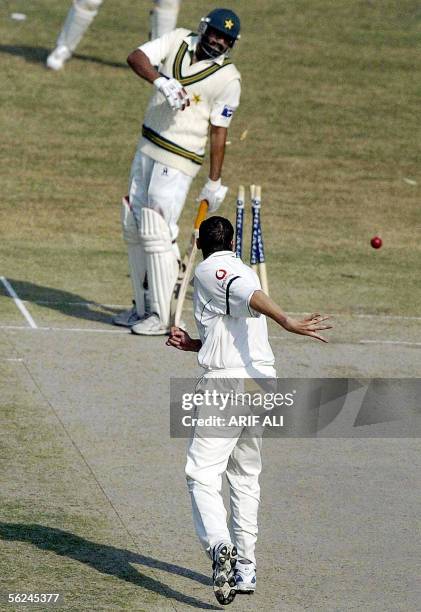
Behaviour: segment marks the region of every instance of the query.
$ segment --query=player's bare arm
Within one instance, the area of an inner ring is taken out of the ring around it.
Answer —
[[[221,176],[225,152],[226,139],[228,130],[224,127],[211,125],[210,130],[210,167],[209,178],[214,181],[217,181]]]
[[[210,214],[215,212],[219,207],[225,198],[228,188],[221,183],[221,175],[224,158],[227,133],[227,128],[220,126],[210,125],[210,166],[209,177],[198,197],[198,201],[207,200]]]
[[[138,76],[152,84],[153,82],[161,76],[155,67],[151,63],[149,59],[145,53],[139,49],[135,49],[127,58],[127,62],[130,67]]]
[[[198,339],[192,339],[186,331],[181,328],[173,326],[170,331],[170,335],[166,343],[166,345],[175,347],[180,350],[191,352],[199,352],[202,346],[202,342]]]
[[[301,320],[297,320],[287,316],[285,312],[268,296],[262,290],[256,290],[253,294],[250,300],[250,305],[252,309],[262,314],[267,316],[283,327],[287,331],[301,335],[309,336],[317,339],[323,342],[329,342],[317,332],[324,330],[331,329],[332,325],[324,323],[330,318],[326,316],[316,313],[312,314],[308,317]]]

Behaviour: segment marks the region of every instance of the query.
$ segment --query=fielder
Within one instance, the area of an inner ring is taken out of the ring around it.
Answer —
[[[194,313],[200,339],[194,340],[181,328],[173,327],[167,344],[181,350],[198,352],[198,363],[205,369],[202,384],[217,379],[276,378],[273,355],[268,338],[266,315],[290,332],[312,337],[327,342],[318,332],[332,327],[325,323],[327,317],[316,314],[302,320],[295,320],[287,316],[276,303],[261,291],[258,275],[235,256],[233,241],[234,231],[230,222],[225,218],[214,216],[202,222],[199,233],[198,246],[203,252],[204,261],[197,266],[194,278]],[[256,587],[256,570],[255,547],[257,536],[257,518],[260,490],[258,481],[261,468],[261,435],[251,437],[247,427],[234,428],[229,436],[223,425],[219,430],[221,437],[206,437],[206,427],[197,427],[188,447],[186,471],[188,487],[192,499],[193,519],[199,539],[212,559],[214,591],[219,603],[230,604],[237,593],[253,593]],[[221,492],[222,476],[224,471],[229,482],[231,514],[229,529]]]
[[[103,0],[74,0],[73,4],[68,13],[56,43],[56,47],[47,58],[46,62],[46,66],[53,70],[61,70],[66,62],[70,59],[77,46],[98,12]],[[153,0],[153,7],[150,14],[150,19],[151,39],[158,38],[164,34],[171,31],[175,28],[181,0]]]
[[[179,230],[177,224],[192,181],[203,163],[207,137],[210,132],[210,165],[209,176],[198,198],[208,200],[210,213],[215,211],[225,198],[228,189],[220,183],[228,127],[240,100],[240,74],[227,56],[240,35],[240,21],[236,14],[227,9],[215,9],[201,20],[198,36],[186,29],[178,29],[140,47],[129,55],[128,62],[136,74],[153,85],[154,91],[146,111],[141,135],[131,169],[128,200],[123,200],[122,211],[123,236],[127,244],[129,264],[135,303],[134,308],[122,313],[113,319],[114,324],[130,327],[133,333],[141,335],[163,335],[169,333],[171,296],[177,278],[180,255],[176,242]],[[148,281],[148,300],[145,304],[145,273]]]

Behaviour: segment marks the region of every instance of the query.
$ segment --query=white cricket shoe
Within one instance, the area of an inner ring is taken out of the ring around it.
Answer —
[[[135,324],[131,326],[131,330],[133,334],[140,335],[155,336],[168,335],[170,331],[170,328],[162,323],[159,317],[155,312],[151,314],[146,314],[145,317]]]
[[[255,592],[256,586],[256,567],[254,563],[247,561],[242,560],[238,560],[236,564],[234,573],[236,582],[236,589],[237,593],[246,594],[251,594]]]
[[[234,573],[238,557],[236,547],[229,542],[223,542],[212,549],[213,586],[215,597],[221,605],[227,605],[233,602],[236,595],[236,581]]]
[[[137,312],[135,303],[133,301],[133,307],[116,315],[112,319],[112,324],[125,327],[131,327],[142,320],[139,316]]]
[[[62,69],[66,61],[69,60],[72,54],[68,47],[64,45],[59,45],[53,50],[47,58],[46,62],[46,66],[51,69],[57,71]]]

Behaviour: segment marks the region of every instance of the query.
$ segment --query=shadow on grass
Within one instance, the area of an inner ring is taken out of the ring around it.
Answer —
[[[79,295],[62,290],[35,284],[31,282],[8,278],[7,279],[21,300],[27,301],[46,308],[58,311],[68,316],[86,320],[111,324],[111,317],[118,312],[121,312],[121,308],[106,306],[93,301],[89,301],[85,298]],[[0,282],[0,294],[5,296],[10,297],[4,286]]]
[[[48,49],[44,47],[35,47],[24,45],[0,45],[0,53],[2,53],[24,58],[27,61],[33,63],[40,63],[44,64],[48,56],[52,49]],[[88,62],[115,68],[119,68],[128,69],[128,65],[125,63],[112,61],[92,56],[75,53],[72,58],[85,62]]]
[[[184,594],[155,579],[140,573],[129,564],[133,563],[156,569],[187,578],[205,585],[211,585],[210,579],[204,575],[174,564],[167,563],[141,554],[93,542],[66,531],[37,524],[5,523],[0,522],[0,539],[7,541],[14,541],[27,542],[42,550],[53,552],[59,556],[68,557],[77,561],[83,563],[104,574],[111,575],[119,579],[155,593],[159,595],[197,608],[213,610],[220,610],[220,608]]]

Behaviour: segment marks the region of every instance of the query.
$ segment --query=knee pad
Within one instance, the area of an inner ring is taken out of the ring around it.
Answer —
[[[179,0],[155,0],[153,9],[150,14],[150,38],[153,40],[162,36],[166,33],[172,31],[176,27],[179,8]]]
[[[141,218],[139,231],[146,253],[171,252],[172,250],[172,244],[169,227],[162,215],[153,209],[148,207],[143,207],[141,210]]]
[[[76,49],[80,41],[95,17],[102,0],[75,0],[67,16],[57,41],[58,46],[64,45],[72,52]]]
[[[154,0],[154,3],[155,7],[158,7],[165,10],[174,10],[178,11],[179,9],[180,4],[180,0]]]
[[[94,12],[96,13],[98,9],[101,5],[103,1],[104,0],[75,0],[74,4],[76,8],[86,11],[90,12]]]

